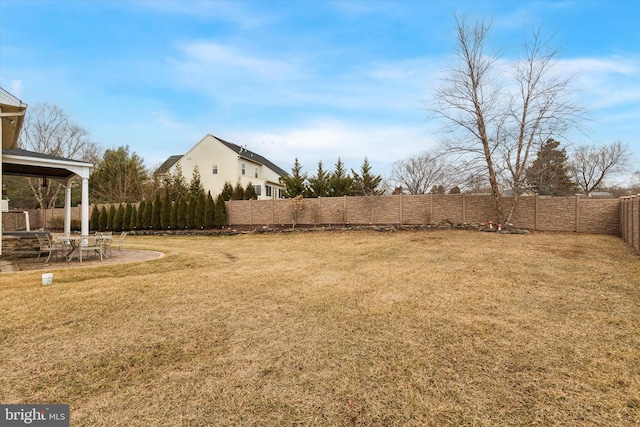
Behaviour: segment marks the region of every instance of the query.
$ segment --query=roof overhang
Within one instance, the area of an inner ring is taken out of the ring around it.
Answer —
[[[3,150],[2,155],[2,174],[18,176],[45,177],[67,181],[75,176],[88,179],[93,164],[89,163],[31,152],[24,150]]]
[[[11,149],[16,148],[21,128],[24,122],[24,117],[27,107],[27,105],[23,103],[18,99],[0,87],[0,120],[2,120],[1,132],[2,142],[2,149]]]

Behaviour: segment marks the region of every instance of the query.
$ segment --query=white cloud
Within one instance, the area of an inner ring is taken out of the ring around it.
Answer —
[[[349,123],[331,118],[322,118],[301,125],[278,129],[237,132],[232,135],[233,140],[247,144],[248,148],[270,159],[288,171],[297,157],[307,172],[315,172],[318,162],[322,161],[326,169],[332,169],[338,157],[350,168],[357,169],[366,155],[372,165],[382,168],[395,161],[435,147],[435,141],[426,126],[393,125],[370,123]]]

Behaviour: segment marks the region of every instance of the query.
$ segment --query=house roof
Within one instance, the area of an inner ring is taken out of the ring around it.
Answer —
[[[19,136],[24,120],[24,115],[28,106],[5,90],[0,87],[0,113],[2,116],[1,120],[3,120],[2,127],[2,149],[12,149],[16,147]]]
[[[159,166],[157,170],[157,173],[162,174],[166,173],[179,159],[183,157],[183,155],[172,155]]]
[[[212,135],[209,135],[236,153],[242,158],[265,166],[272,170],[281,176],[288,176],[289,174],[285,171],[264,157],[241,146],[224,140]],[[175,163],[183,157],[183,155],[172,155],[163,163],[158,167],[157,172],[160,174],[166,173]]]
[[[254,162],[262,164],[266,166],[281,176],[288,176],[288,173],[267,159],[260,155],[236,144],[226,141],[212,135],[215,138],[236,153],[241,157]]]

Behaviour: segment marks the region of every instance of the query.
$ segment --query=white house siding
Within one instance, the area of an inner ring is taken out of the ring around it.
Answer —
[[[251,159],[252,153],[245,150],[240,154],[231,149],[212,135],[207,135],[201,140],[170,168],[170,173],[175,173],[179,164],[185,177],[189,182],[197,165],[201,176],[201,181],[205,191],[210,191],[214,199],[222,190],[225,182],[230,182],[234,188],[239,181],[244,189],[250,183],[260,186],[260,194],[258,198],[262,200],[279,197],[280,192],[277,190],[285,188],[280,184],[280,175],[266,166]],[[266,196],[266,185],[270,185],[273,189],[271,198]],[[213,173],[213,165],[217,165],[217,174]],[[245,164],[245,173],[242,175],[242,164]],[[258,171],[258,178],[254,177],[256,167]]]

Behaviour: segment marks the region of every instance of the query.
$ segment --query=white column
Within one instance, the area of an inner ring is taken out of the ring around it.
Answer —
[[[67,181],[65,189],[65,207],[64,228],[64,232],[66,236],[70,236],[71,218],[71,181]]]
[[[85,236],[89,234],[89,181],[88,177],[82,177],[81,194],[81,235]]]

